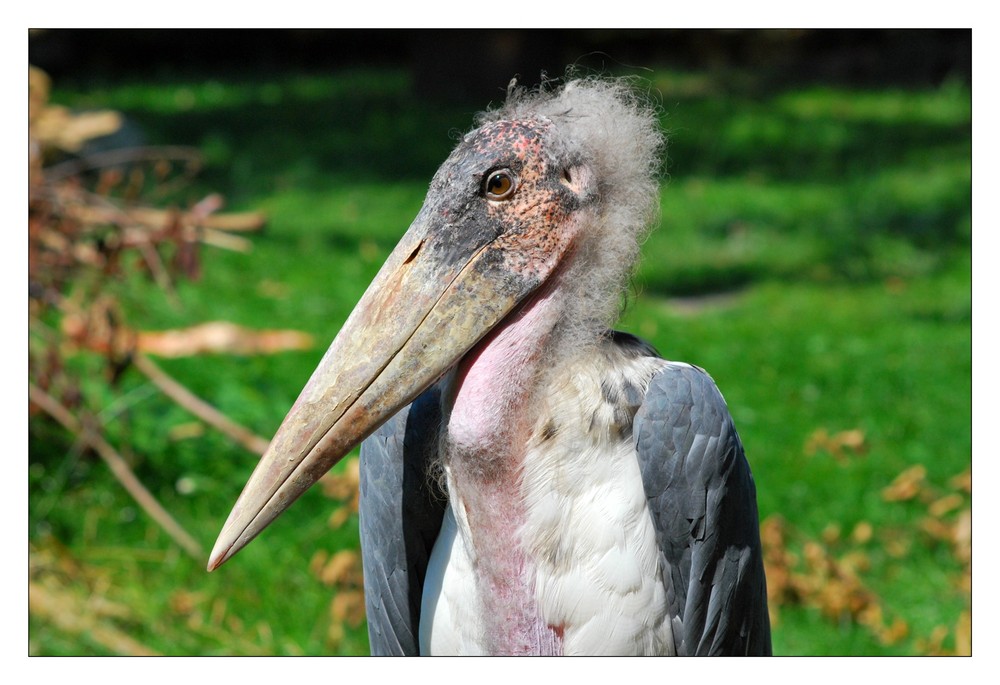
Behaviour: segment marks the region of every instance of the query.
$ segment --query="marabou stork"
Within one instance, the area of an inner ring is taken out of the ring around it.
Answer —
[[[503,108],[483,114],[434,176],[424,205],[328,350],[282,424],[223,527],[208,566],[213,570],[244,546],[362,439],[360,522],[369,633],[374,654],[770,654],[771,644],[754,481],[727,407],[710,377],[694,366],[663,360],[650,346],[631,335],[610,331],[645,231],[656,214],[658,157],[662,142],[655,112],[619,81],[585,79],[531,93],[512,87]]]

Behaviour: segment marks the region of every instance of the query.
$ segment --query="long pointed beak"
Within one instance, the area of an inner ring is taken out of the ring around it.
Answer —
[[[513,258],[513,236],[489,230],[474,230],[464,243],[448,230],[432,230],[433,212],[425,206],[361,299],[287,415],[237,501],[218,538],[207,567],[213,571],[247,544],[348,452],[432,384],[539,285],[566,249],[550,252],[524,270],[524,258]]]

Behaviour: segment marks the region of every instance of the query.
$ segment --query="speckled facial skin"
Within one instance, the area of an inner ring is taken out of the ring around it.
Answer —
[[[486,275],[508,279],[516,275],[521,281],[518,290],[533,289],[547,276],[573,243],[575,222],[567,222],[569,216],[594,200],[594,191],[583,182],[584,172],[577,166],[559,166],[551,150],[559,147],[556,130],[548,119],[529,119],[521,121],[501,121],[488,124],[467,135],[436,175],[431,185],[428,197],[468,198],[467,202],[440,202],[439,216],[448,223],[455,222],[457,234],[443,237],[457,247],[464,242],[478,243],[485,238],[492,241],[491,250],[477,266]],[[484,184],[492,171],[509,169],[515,177],[515,189],[507,199],[494,200],[485,195]]]

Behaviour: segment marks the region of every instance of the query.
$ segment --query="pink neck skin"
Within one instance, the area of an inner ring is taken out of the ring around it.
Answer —
[[[548,341],[563,304],[557,287],[546,287],[527,302],[522,309],[469,352],[456,369],[448,428],[448,462],[451,468],[452,484],[464,505],[473,540],[467,542],[473,547],[483,613],[487,626],[486,643],[499,654],[558,654],[562,652],[562,629],[547,625],[540,618],[534,590],[534,570],[524,552],[520,537],[525,515],[520,494],[521,470],[526,445],[538,414],[533,409],[534,382]]]

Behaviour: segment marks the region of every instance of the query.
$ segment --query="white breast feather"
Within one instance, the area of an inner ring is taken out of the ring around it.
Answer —
[[[440,534],[436,541],[429,561],[422,595],[419,634],[420,653],[424,655],[441,654],[464,655],[479,655],[487,653],[482,642],[483,628],[479,614],[475,583],[470,581],[474,578],[473,559],[461,533],[453,510],[450,504],[446,510]]]
[[[648,511],[637,459],[628,428],[615,425],[613,412],[600,393],[601,368],[590,365],[563,376],[568,379],[549,396],[545,414],[553,419],[559,439],[534,441],[525,462],[524,491],[528,514],[524,529],[525,539],[536,562],[536,596],[548,624],[565,627],[563,647],[566,654],[665,654],[673,651],[664,590],[660,576],[655,532]],[[625,374],[644,389],[652,376],[665,362],[654,358],[630,359]]]

